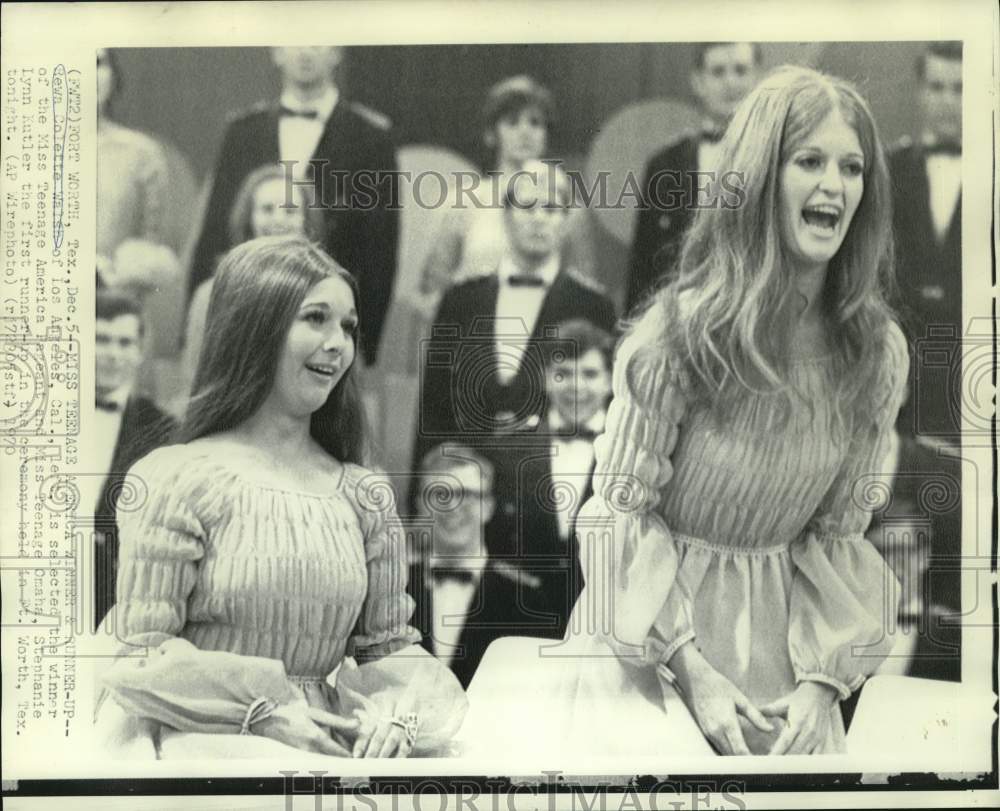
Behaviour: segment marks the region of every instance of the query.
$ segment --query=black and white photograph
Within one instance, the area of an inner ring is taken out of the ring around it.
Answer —
[[[997,794],[994,145],[996,18],[985,3],[956,3],[950,27],[938,2],[892,26],[894,3],[834,4],[870,23],[814,24],[792,3],[786,31],[682,4],[622,4],[622,20],[601,29],[613,11],[564,3],[332,3],[229,3],[253,22],[228,34],[216,3],[160,4],[165,29],[128,38],[155,9],[104,4],[117,22],[35,69],[5,46],[6,203],[4,361],[5,405],[4,561],[4,794],[13,803],[50,795],[258,794],[262,807],[350,807],[381,792],[378,775],[409,776],[399,790],[419,797],[416,779],[482,807],[506,792],[508,805],[658,807],[760,807],[753,791],[834,792],[833,802],[924,806],[951,789]],[[71,767],[38,765],[55,734],[88,753]],[[489,35],[472,22],[471,5],[498,25]],[[22,239],[42,259],[12,260]]]

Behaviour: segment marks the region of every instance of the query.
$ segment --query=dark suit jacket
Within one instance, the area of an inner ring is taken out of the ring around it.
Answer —
[[[539,624],[525,607],[531,587],[507,567],[489,562],[484,569],[458,640],[459,649],[455,651],[449,666],[463,687],[467,688],[489,645],[495,640],[505,636],[544,636],[534,630]],[[422,633],[422,646],[434,654],[432,635],[434,606],[433,593],[433,576],[419,563],[411,566],[408,589],[415,602],[415,610],[410,624]]]
[[[631,254],[626,309],[630,311],[644,300],[663,276],[672,272],[679,254],[683,234],[690,223],[694,212],[690,207],[692,202],[690,173],[698,169],[698,148],[701,136],[693,135],[680,140],[655,155],[647,165],[643,182],[643,205],[638,214]],[[661,174],[666,172],[681,173],[679,181]],[[652,191],[655,184],[658,192]]]
[[[95,528],[104,538],[97,545],[95,564],[96,620],[98,625],[115,601],[116,576],[118,555],[118,540],[116,518],[116,502],[126,474],[135,462],[159,446],[168,443],[175,428],[174,420],[163,412],[150,400],[140,397],[130,397],[123,411],[121,425],[110,468],[95,510]]]
[[[566,541],[561,537],[555,507],[566,494],[559,492],[565,483],[552,479],[552,457],[557,452],[552,434],[546,430],[541,435],[493,449],[488,453],[494,465],[495,513],[485,536],[491,558],[508,562],[539,582],[539,587],[526,593],[524,602],[532,618],[530,635],[563,638],[569,616],[584,584],[577,540],[572,532]],[[569,485],[574,488],[575,511],[592,495],[593,465]]]
[[[395,151],[387,131],[343,99],[338,100],[312,157],[325,211],[324,248],[358,279],[361,299],[360,312],[364,358],[374,363],[396,272],[399,224],[397,210],[389,210],[389,200],[395,201],[395,180],[375,184],[373,174],[397,171]],[[259,105],[234,119],[225,132],[201,231],[193,256],[190,291],[212,275],[217,257],[230,247],[228,231],[229,214],[241,184],[247,175],[258,167],[279,162],[279,105]]]
[[[920,364],[921,380],[901,412],[899,426],[901,432],[908,435],[919,433],[957,436],[960,428],[957,412],[949,408],[947,393],[954,385],[947,377],[954,370],[948,365],[924,363],[922,359],[941,358],[945,352],[957,363],[958,344],[946,335],[937,338],[929,337],[929,328],[952,330],[957,338],[962,335],[961,222],[961,195],[949,227],[940,243],[936,239],[930,212],[930,196],[925,154],[921,146],[906,139],[890,152],[889,161],[893,190],[897,277],[900,291],[900,316],[915,353],[913,367]]]
[[[557,344],[556,325],[570,319],[584,319],[610,332],[616,327],[613,304],[593,283],[564,267],[550,287],[516,375],[506,385],[497,378],[496,326],[495,315],[500,282],[495,274],[474,278],[450,288],[442,299],[423,358],[414,470],[428,449],[446,440],[477,444],[511,428],[507,415],[538,424],[546,411],[544,370],[546,353]]]

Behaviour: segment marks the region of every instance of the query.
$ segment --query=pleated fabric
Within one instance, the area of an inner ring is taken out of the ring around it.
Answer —
[[[236,734],[249,704],[263,696],[276,702],[301,701],[348,718],[362,704],[395,718],[416,711],[421,719],[417,750],[426,753],[444,748],[461,723],[467,704],[463,691],[449,671],[417,645],[419,633],[408,624],[414,605],[406,590],[407,567],[404,532],[396,516],[391,487],[383,478],[358,465],[345,465],[341,476],[331,479],[329,492],[311,493],[274,487],[236,458],[222,458],[201,443],[160,448],[139,461],[130,472],[131,498],[119,501],[120,553],[115,621],[125,656],[106,673],[103,681],[118,709],[161,725],[159,746],[190,757],[195,742],[208,740],[211,755],[231,747],[235,757],[247,748],[246,736]],[[177,744],[174,733],[199,733]],[[204,735],[229,733],[227,744]],[[255,741],[249,751],[264,751]],[[145,647],[150,656],[134,654]]]
[[[667,663],[679,647],[692,639],[710,663],[760,706],[792,691],[803,679],[826,683],[845,698],[873,672],[892,648],[887,631],[896,612],[898,583],[864,533],[887,479],[884,467],[908,372],[908,355],[902,334],[894,324],[887,333],[873,412],[847,428],[835,417],[834,358],[827,353],[795,356],[790,381],[799,394],[788,420],[781,422],[775,395],[749,393],[724,425],[706,406],[688,402],[681,364],[666,347],[657,316],[648,315],[618,349],[606,431],[595,443],[594,497],[584,505],[577,520],[586,584],[570,623],[571,635],[598,635],[630,665],[655,667],[668,685],[674,680]],[[842,751],[845,739],[838,706],[825,751]],[[765,752],[771,741],[754,739],[750,745]]]

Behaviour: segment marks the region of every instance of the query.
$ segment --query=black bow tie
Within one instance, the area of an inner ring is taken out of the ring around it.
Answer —
[[[952,141],[940,141],[925,147],[925,152],[928,156],[937,155],[941,155],[962,156],[961,143]]]
[[[472,584],[474,581],[474,576],[472,570],[461,569],[433,568],[432,573],[435,584],[450,581],[466,584]]]
[[[117,412],[121,409],[117,402],[110,400],[97,398],[96,403],[96,407],[101,410],[111,412]]]
[[[313,109],[294,109],[282,105],[280,108],[280,115],[283,117],[297,117],[314,120],[318,118],[319,114],[317,110]]]
[[[508,277],[508,284],[512,287],[524,287],[541,288],[545,286],[545,280],[538,276],[527,274],[518,274]]]
[[[718,129],[703,129],[701,135],[702,140],[711,143],[718,143],[724,135],[724,130]]]

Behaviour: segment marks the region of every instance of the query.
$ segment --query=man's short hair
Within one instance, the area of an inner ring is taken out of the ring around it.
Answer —
[[[694,70],[699,71],[704,70],[706,61],[707,52],[712,49],[720,47],[742,44],[737,42],[710,42],[708,43],[696,43],[692,66]],[[753,62],[755,66],[760,66],[762,59],[762,51],[759,42],[747,43],[751,45]]]
[[[529,76],[519,75],[502,80],[491,87],[487,94],[482,111],[483,130],[492,130],[500,120],[529,108],[537,108],[542,113],[547,126],[551,126],[554,116],[554,103],[549,90]]]
[[[96,290],[96,319],[101,320],[111,320],[126,315],[135,315],[139,322],[140,336],[144,328],[142,307],[139,301],[128,294],[104,288]]]
[[[918,56],[915,61],[915,69],[917,78],[921,81],[925,80],[927,60],[931,56],[945,60],[962,62],[962,41],[946,41],[930,43]]]
[[[606,368],[610,373],[613,364],[614,338],[610,333],[585,319],[571,319],[559,323],[556,328],[556,338],[544,343],[544,360],[547,368],[558,362],[566,360],[575,361],[592,350],[597,350],[604,360]]]
[[[467,445],[447,442],[437,445],[425,454],[420,463],[418,474],[420,478],[431,477],[437,474],[448,473],[456,468],[469,466],[478,468],[481,474],[484,492],[492,495],[494,476],[494,466],[485,456]]]

